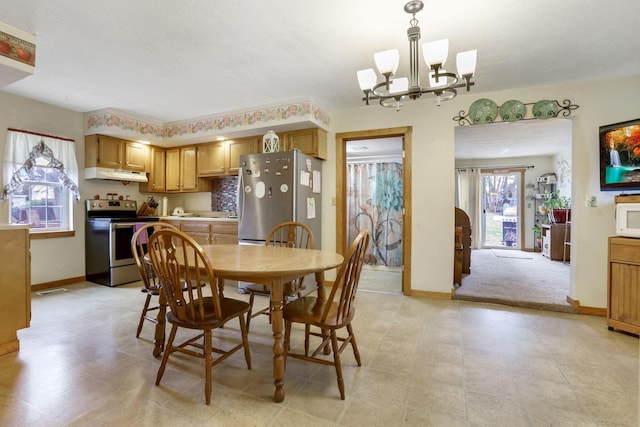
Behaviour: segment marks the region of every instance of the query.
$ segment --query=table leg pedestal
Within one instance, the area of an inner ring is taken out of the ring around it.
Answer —
[[[274,342],[273,350],[274,354],[273,364],[274,386],[275,384],[274,400],[277,402],[282,402],[285,396],[284,389],[285,364],[284,357],[283,332],[284,327],[283,314],[283,284],[280,279],[272,284],[270,304]]]

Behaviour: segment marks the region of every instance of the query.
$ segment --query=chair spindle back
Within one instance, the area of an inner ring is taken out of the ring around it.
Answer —
[[[205,320],[205,304],[212,304],[216,318],[221,320],[222,314],[216,278],[211,263],[202,250],[201,246],[192,238],[183,232],[175,230],[160,230],[152,235],[149,240],[149,253],[154,267],[158,273],[163,284],[162,290],[172,313],[181,321],[194,322],[201,322]],[[203,293],[205,283],[209,284],[211,295]]]
[[[338,301],[338,309],[335,315],[338,323],[345,321],[352,315],[352,308],[356,295],[360,276],[364,259],[370,240],[370,235],[368,231],[362,230],[356,237],[352,243],[348,251],[344,261],[338,272],[329,297],[329,301],[334,301],[338,291],[340,291],[340,297]],[[321,321],[325,322],[332,306],[327,304],[321,317]]]

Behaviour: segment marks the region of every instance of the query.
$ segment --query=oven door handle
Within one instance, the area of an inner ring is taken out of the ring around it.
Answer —
[[[135,225],[135,223],[113,223],[113,229],[128,228],[133,228]]]

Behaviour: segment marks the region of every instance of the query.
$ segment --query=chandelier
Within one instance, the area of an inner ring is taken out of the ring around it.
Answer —
[[[405,4],[404,11],[413,15],[407,32],[410,48],[410,71],[409,78],[403,77],[394,77],[399,64],[399,50],[395,49],[374,53],[374,60],[379,73],[385,78],[383,82],[377,83],[378,77],[373,68],[358,71],[357,75],[360,87],[364,94],[363,100],[368,106],[371,100],[378,100],[381,106],[395,108],[399,111],[402,104],[407,99],[416,100],[423,94],[430,93],[434,94],[436,102],[439,106],[441,101],[452,99],[457,95],[456,89],[465,87],[468,92],[473,83],[471,79],[475,73],[477,51],[473,50],[458,53],[456,58],[458,75],[443,68],[448,55],[448,38],[423,44],[422,49],[424,59],[430,70],[428,74],[429,86],[425,87],[420,86],[418,56],[418,42],[420,38],[420,29],[415,15],[423,9],[423,1],[415,0]]]

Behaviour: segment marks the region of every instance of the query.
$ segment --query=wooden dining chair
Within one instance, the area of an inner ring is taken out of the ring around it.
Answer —
[[[287,356],[322,364],[331,365],[335,367],[341,400],[345,400],[345,394],[340,355],[350,343],[357,363],[361,367],[361,360],[351,322],[355,314],[355,307],[354,303],[361,271],[365,254],[369,245],[370,235],[368,231],[361,231],[356,237],[350,247],[344,261],[340,268],[328,298],[324,299],[314,296],[306,296],[293,301],[286,305],[283,312],[285,327],[284,347],[285,363]],[[290,338],[293,323],[305,324],[305,331],[304,354],[290,352]],[[318,337],[322,340],[313,352],[309,355],[310,336]],[[321,355],[330,344],[333,360],[321,357]],[[337,331],[346,329],[347,335],[338,337]],[[311,330],[311,326],[320,330]]]
[[[177,230],[175,226],[165,222],[149,222],[137,228],[131,240],[131,250],[139,272],[143,286],[141,290],[146,296],[136,332],[136,339],[140,336],[145,320],[155,324],[157,323],[156,317],[150,316],[148,313],[159,309],[159,303],[151,305],[152,298],[158,298],[160,293],[160,284],[147,255],[147,247],[149,235],[160,229],[169,228]]]
[[[164,229],[152,234],[149,239],[149,256],[162,284],[161,291],[166,299],[170,310],[166,315],[166,319],[172,326],[156,379],[156,385],[160,384],[170,355],[177,352],[205,360],[205,400],[208,405],[211,399],[211,368],[243,348],[247,367],[251,370],[251,359],[245,317],[249,310],[249,306],[247,302],[222,296],[218,289],[219,285],[210,261],[196,241],[185,233],[176,230]],[[236,318],[239,320],[241,342],[231,348],[214,348],[212,342],[212,330],[224,327],[226,323]],[[200,331],[197,335],[179,344],[174,344],[178,328]],[[210,286],[202,286],[203,282]]]
[[[298,222],[291,221],[279,224],[271,230],[265,242],[265,246],[275,246],[314,249],[315,245],[312,231],[305,224]],[[250,294],[249,305],[250,303],[250,311],[247,318],[247,328],[249,329],[252,318],[262,314],[269,316],[269,321],[271,321],[270,307],[268,306],[254,313],[253,308],[255,293],[265,294],[269,294],[269,288],[263,285],[252,284],[245,288]],[[285,304],[289,298],[297,296],[298,298],[302,296],[301,292],[304,290],[304,277],[301,277],[285,284],[283,292]]]

